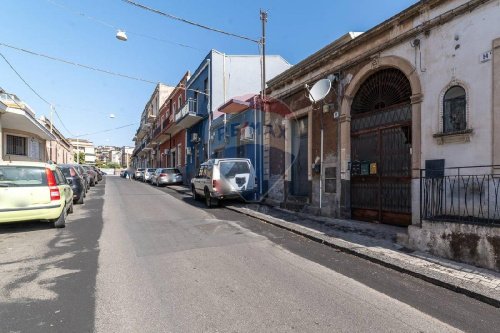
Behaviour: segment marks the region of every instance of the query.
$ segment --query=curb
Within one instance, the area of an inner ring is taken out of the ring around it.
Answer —
[[[493,298],[486,295],[460,286],[449,282],[444,281],[409,268],[400,266],[372,255],[358,251],[354,246],[348,248],[347,244],[355,244],[341,240],[337,243],[332,242],[317,235],[284,225],[269,218],[264,218],[261,213],[255,213],[250,211],[246,211],[237,207],[231,206],[223,206],[227,209],[245,215],[286,230],[316,242],[369,261],[394,270],[420,279],[435,285],[467,296],[500,309],[500,299]],[[190,191],[184,188],[184,190],[169,188],[181,194],[185,194]],[[346,245],[339,244],[344,242]]]
[[[251,217],[294,233],[316,242],[336,249],[341,251],[361,258],[380,265],[417,278],[452,291],[463,294],[470,297],[498,308],[500,308],[500,300],[488,296],[439,279],[411,269],[397,265],[379,258],[356,250],[340,244],[336,244],[330,241],[306,232],[275,222],[270,219],[266,219],[258,214],[254,214],[251,212],[244,211],[236,207],[229,206],[225,206],[226,209]],[[349,243],[346,240],[341,242]]]

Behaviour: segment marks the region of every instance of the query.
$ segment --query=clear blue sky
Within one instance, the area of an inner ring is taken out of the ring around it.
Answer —
[[[108,70],[167,84],[176,84],[187,70],[193,71],[211,48],[230,54],[257,54],[258,50],[255,44],[192,27],[137,8],[118,0],[2,0],[0,42]],[[369,0],[271,1],[255,0],[231,1],[225,0],[185,1],[135,0],[141,3],[181,17],[232,32],[258,38],[260,34],[259,8],[269,11],[267,47],[268,54],[280,54],[291,63],[295,64],[348,31],[365,31],[418,1],[412,0]],[[83,135],[138,122],[141,113],[154,88],[151,84],[116,77],[44,59],[0,46],[0,50],[29,83],[45,98],[55,105],[67,128],[75,135]],[[17,95],[31,106],[38,116],[49,114],[49,108],[18,79],[4,61],[0,58],[0,87]],[[133,145],[132,138],[138,126],[85,136],[97,145]],[[90,19],[74,14],[81,13],[126,30],[130,39],[126,42],[115,40],[115,30]],[[197,50],[140,36],[132,32],[190,45]],[[54,117],[55,124],[66,136],[71,136]],[[72,8],[72,12],[53,3]],[[116,115],[115,119],[108,118],[111,113]]]

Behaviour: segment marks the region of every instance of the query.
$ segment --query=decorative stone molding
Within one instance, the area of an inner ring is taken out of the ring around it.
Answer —
[[[415,94],[410,97],[411,101],[411,104],[417,104],[422,102],[423,98],[423,94],[419,93],[417,94]]]
[[[438,144],[443,145],[441,144],[458,143],[466,143],[470,142],[470,138],[473,133],[473,129],[466,129],[466,130],[448,133],[437,133],[432,136],[436,139],[436,140]]]

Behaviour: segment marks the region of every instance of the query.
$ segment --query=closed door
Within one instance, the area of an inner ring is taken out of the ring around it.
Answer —
[[[308,171],[308,118],[305,117],[293,123],[292,128],[292,164],[291,169],[292,179],[291,194],[297,196],[309,196]]]

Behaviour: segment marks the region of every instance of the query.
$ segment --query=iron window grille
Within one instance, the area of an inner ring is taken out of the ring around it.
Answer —
[[[11,135],[7,135],[7,154],[10,155],[26,156],[27,154],[27,139],[26,137],[22,137]]]
[[[450,133],[459,132],[465,130],[467,126],[466,117],[466,93],[464,88],[460,86],[456,85],[449,88],[446,92],[443,99],[443,133]]]

